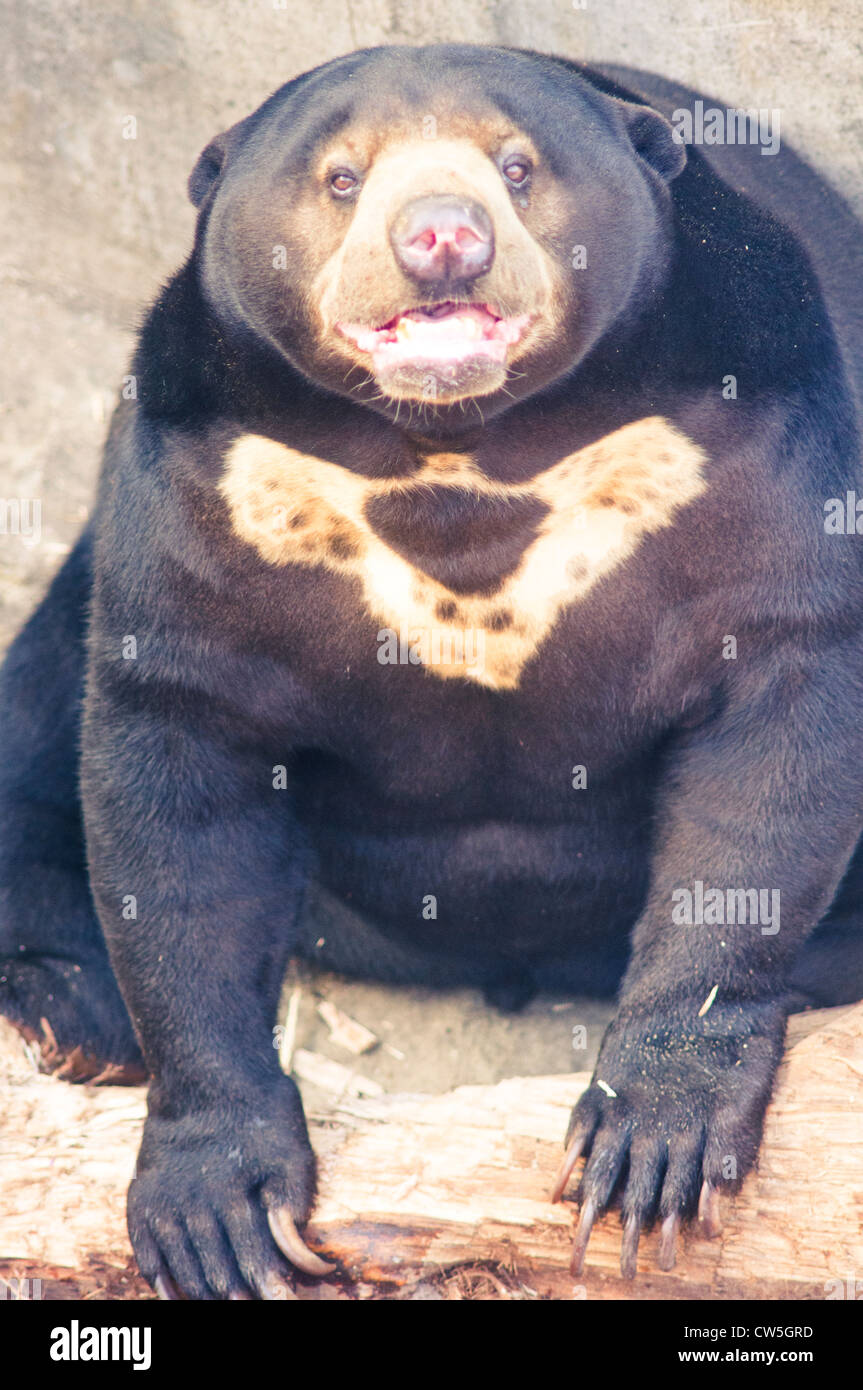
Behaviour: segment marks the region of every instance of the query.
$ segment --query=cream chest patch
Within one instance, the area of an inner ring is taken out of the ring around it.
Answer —
[[[229,508],[235,532],[272,565],[321,566],[358,582],[370,620],[379,627],[378,643],[392,641],[440,678],[461,677],[497,689],[515,689],[525,666],[553,628],[562,609],[583,597],[603,576],[624,562],[646,534],[671,525],[678,510],[705,491],[703,451],[662,417],[649,417],[628,425],[578,451],[521,485],[502,484],[487,477],[463,454],[432,454],[410,479],[369,479],[325,460],[302,454],[262,436],[244,435],[227,452],[220,490]],[[364,509],[369,499],[397,489],[405,493],[430,485],[466,488],[501,498],[536,497],[550,508],[517,566],[491,597],[456,593],[418,569],[389,547],[368,524]]]

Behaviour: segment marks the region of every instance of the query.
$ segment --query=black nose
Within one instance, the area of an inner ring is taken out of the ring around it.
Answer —
[[[451,286],[474,280],[489,270],[494,259],[494,235],[491,220],[482,205],[473,199],[451,194],[418,196],[405,204],[395,218],[390,229],[390,242],[399,265],[413,280]]]

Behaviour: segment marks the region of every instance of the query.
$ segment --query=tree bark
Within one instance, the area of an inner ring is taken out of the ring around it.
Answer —
[[[560,1159],[569,1110],[588,1079],[587,1074],[515,1078],[490,1086],[464,1086],[443,1095],[376,1094],[361,1076],[361,1058],[353,1069],[298,1051],[293,1064],[309,1100],[311,1136],[320,1157],[320,1197],[307,1239],[340,1265],[327,1293],[302,1287],[299,1296],[396,1297],[467,1266],[488,1269],[487,1297],[694,1299],[848,1297],[848,1281],[863,1280],[863,1005],[797,1016],[790,1021],[786,1054],[768,1116],[759,1164],[737,1197],[723,1198],[724,1232],[710,1242],[693,1230],[682,1233],[676,1269],[665,1274],[656,1268],[657,1231],[642,1238],[637,1281],[624,1284],[618,1273],[620,1226],[615,1212],[596,1224],[586,1270],[577,1284],[568,1271],[576,1204],[551,1205],[547,1197]],[[125,1228],[125,1200],[145,1112],[145,1089],[71,1085],[38,1073],[16,1034],[4,1024],[0,1050],[0,1276],[38,1278],[79,1290],[89,1277],[89,1297],[140,1297]]]

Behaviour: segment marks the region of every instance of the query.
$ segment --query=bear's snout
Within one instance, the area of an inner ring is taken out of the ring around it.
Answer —
[[[410,199],[395,216],[389,230],[389,240],[399,266],[408,277],[423,284],[434,284],[445,290],[467,287],[490,269],[494,259],[495,247],[492,221],[484,206],[476,199],[445,193],[421,196]]]

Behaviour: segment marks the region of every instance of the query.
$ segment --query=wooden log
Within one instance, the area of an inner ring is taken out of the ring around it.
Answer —
[[[684,1232],[675,1270],[664,1274],[656,1268],[657,1232],[645,1236],[639,1255],[639,1278],[631,1285],[618,1278],[620,1220],[611,1212],[595,1227],[586,1271],[576,1285],[568,1271],[575,1208],[571,1200],[553,1207],[548,1200],[570,1108],[588,1079],[587,1074],[515,1078],[490,1086],[463,1086],[442,1095],[375,1094],[352,1069],[322,1066],[298,1053],[298,1069],[315,1078],[310,1102],[312,1139],[320,1157],[320,1198],[308,1234],[310,1243],[338,1262],[341,1273],[323,1288],[300,1287],[300,1297],[400,1297],[414,1285],[443,1280],[444,1295],[496,1297],[718,1299],[824,1298],[848,1279],[863,1278],[863,1005],[796,1016],[791,1020],[786,1054],[768,1116],[760,1162],[737,1198],[723,1198],[724,1232],[712,1241]],[[59,1296],[147,1296],[133,1269],[123,1213],[145,1110],[145,1089],[71,1085],[38,1073],[16,1034],[6,1029],[0,1051],[0,1277],[46,1278]],[[490,1271],[486,1282],[447,1283],[448,1274],[479,1266]],[[340,1090],[315,1111],[323,1082]]]

